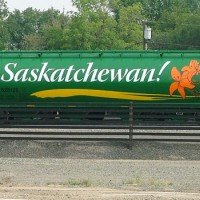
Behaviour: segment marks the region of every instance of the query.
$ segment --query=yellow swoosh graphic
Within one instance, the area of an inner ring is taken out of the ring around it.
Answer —
[[[181,99],[180,97],[176,96],[175,98],[168,95],[156,94],[146,94],[136,93],[124,92],[112,91],[102,90],[82,89],[52,89],[54,90],[49,90],[39,91],[35,93],[31,94],[31,96],[35,96],[39,98],[59,98],[79,96],[84,96],[97,97],[115,99],[132,100],[149,101],[167,100],[170,99]]]

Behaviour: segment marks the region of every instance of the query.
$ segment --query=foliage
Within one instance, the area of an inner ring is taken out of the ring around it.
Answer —
[[[142,8],[141,4],[134,4],[131,6],[125,7],[120,10],[119,15],[119,32],[120,36],[124,42],[123,50],[124,49],[141,49],[142,47],[142,41],[143,41],[142,37],[143,33],[142,30],[142,26],[139,22],[145,17],[143,16],[142,15]]]
[[[157,22],[155,26],[154,27],[155,33],[150,45],[152,49],[177,49],[181,50],[192,49],[199,49],[200,43],[200,30],[199,32],[200,27],[199,23],[200,19],[200,13],[189,13],[191,12],[182,13],[180,12],[177,16],[177,12],[167,12],[163,14],[163,16]]]
[[[83,1],[77,0],[73,2],[78,7],[79,12],[74,14],[72,17],[68,27],[65,33],[66,37],[67,45],[66,43],[66,48],[71,49],[119,49],[120,44],[117,33],[117,23],[112,15],[112,10],[110,6],[112,4],[106,0],[97,0]]]
[[[30,33],[32,34],[26,35],[25,36],[22,43],[22,49],[27,50],[40,50],[45,49],[45,45],[44,38],[39,35],[35,33]]]
[[[8,9],[6,3],[6,1],[2,0],[0,0],[0,20],[2,20],[8,16]]]
[[[147,21],[147,25],[151,26],[152,30],[152,38],[148,43],[148,49],[199,49],[200,45],[200,1],[198,0],[72,0],[73,4],[77,7],[77,12],[63,13],[53,8],[45,11],[37,10],[32,8],[28,8],[24,11],[16,10],[9,12],[5,0],[0,0],[0,50],[6,49],[10,50],[14,49],[19,50],[38,50],[47,49],[51,50],[56,49],[77,49],[81,50],[86,49],[101,49],[142,49],[143,37],[143,26],[142,22]]]
[[[200,27],[199,23],[200,19],[200,15],[198,14],[184,14],[178,18],[177,21],[177,25],[173,32],[175,37],[174,36],[172,42],[176,44],[180,44],[175,48],[182,49],[199,49],[200,43],[200,30],[199,32]]]

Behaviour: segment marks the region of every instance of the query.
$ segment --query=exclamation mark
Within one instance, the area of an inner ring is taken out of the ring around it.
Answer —
[[[172,61],[167,61],[162,67],[159,72],[158,75],[159,76],[161,76],[164,70],[171,62]],[[160,80],[160,78],[157,78],[157,82],[161,81]]]

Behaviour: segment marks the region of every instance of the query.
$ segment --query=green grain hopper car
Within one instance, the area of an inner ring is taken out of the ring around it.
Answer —
[[[200,59],[200,51],[2,51],[0,54],[0,95],[1,119],[15,119],[19,114],[24,116],[19,118],[24,120],[30,116],[34,120],[33,113],[36,118],[41,119],[44,114],[55,118],[62,112],[64,108],[76,108],[80,105],[85,109],[88,105],[93,104],[93,109],[91,113],[100,114],[110,113],[107,106],[115,108],[117,104],[121,107],[131,104],[142,115],[146,108],[148,114],[164,114],[164,116],[170,115],[172,112],[179,116],[184,114],[183,110],[187,110],[190,116],[198,116],[200,104],[200,67],[199,63]],[[95,111],[95,108],[99,106],[105,110]],[[167,114],[168,109],[173,110]],[[37,108],[42,110],[33,110]],[[37,114],[42,116],[36,116]]]

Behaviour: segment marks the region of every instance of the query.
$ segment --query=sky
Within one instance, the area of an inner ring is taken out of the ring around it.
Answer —
[[[52,7],[61,11],[62,12],[63,12],[63,8],[65,12],[75,10],[73,6],[72,8],[72,4],[71,0],[4,0],[7,2],[7,6],[11,12],[16,9],[19,9],[21,11],[25,10],[26,8],[30,7],[34,8],[39,9],[42,11]]]

